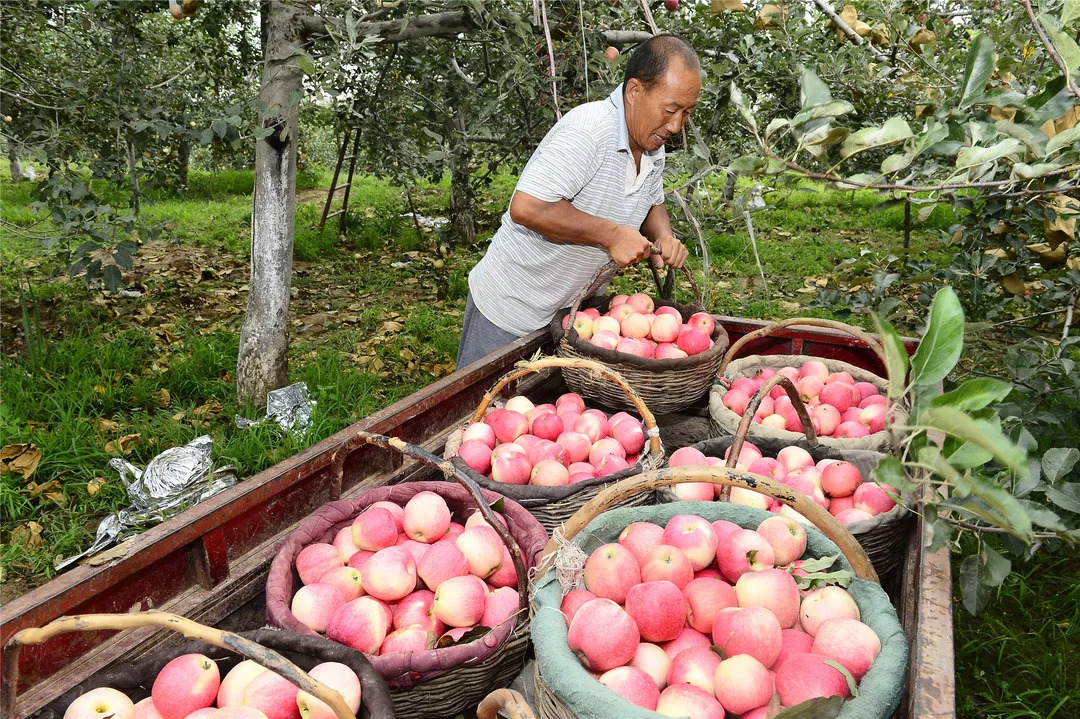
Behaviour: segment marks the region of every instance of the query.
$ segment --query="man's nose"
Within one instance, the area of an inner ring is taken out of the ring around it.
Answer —
[[[685,116],[678,112],[665,126],[665,128],[670,135],[678,134],[681,130],[685,120]]]

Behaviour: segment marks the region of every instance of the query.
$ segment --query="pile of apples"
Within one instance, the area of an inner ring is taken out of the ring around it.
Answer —
[[[777,374],[787,376],[797,388],[810,416],[815,432],[821,436],[840,438],[861,438],[884,429],[888,404],[887,399],[874,384],[867,382],[856,382],[848,372],[831,372],[823,362],[810,360],[798,368],[787,367],[777,370],[761,367],[753,377],[741,377],[730,381],[722,400],[725,406],[737,414],[743,415],[751,399],[766,381]],[[776,385],[760,403],[752,421],[765,426],[800,433],[804,430],[789,396],[782,387]]]
[[[823,459],[815,463],[809,452],[799,446],[787,446],[780,450],[775,458],[765,457],[758,447],[747,440],[741,449],[734,468],[774,479],[809,497],[844,524],[862,521],[889,511],[895,506],[896,490],[888,485],[865,481],[857,467],[850,462],[833,459]],[[770,511],[806,523],[806,519],[795,510],[766,495],[740,487],[731,487],[728,502]],[[731,450],[726,451],[723,459],[707,456],[693,447],[685,447],[672,452],[668,466],[725,466]],[[719,496],[722,487],[710,483],[691,482],[674,485],[673,490],[682,501],[706,501]]]
[[[472,423],[465,428],[458,455],[471,469],[498,482],[518,485],[563,486],[619,472],[635,465],[645,444],[645,432],[641,422],[624,411],[609,416],[598,409],[587,409],[581,395],[569,392],[559,397],[554,404],[535,405],[524,396],[513,396],[504,406],[489,413],[482,422]]]
[[[589,556],[584,569],[585,589],[571,590],[560,605],[568,625],[568,645],[588,671],[602,683],[635,704],[668,716],[701,719],[724,719],[726,713],[748,719],[764,719],[775,693],[785,708],[816,697],[850,696],[846,676],[827,662],[836,661],[860,682],[882,648],[877,634],[860,620],[859,606],[841,586],[828,586],[810,591],[800,590],[793,575],[808,575],[800,566],[807,535],[799,523],[787,517],[769,517],[754,531],[723,520],[711,523],[695,514],[673,516],[665,527],[642,521],[627,526],[616,542],[600,546]]]
[[[336,534],[333,544],[319,543],[308,545],[297,556],[295,566],[303,584],[292,598],[291,609],[298,621],[336,641],[372,656],[432,649],[439,638],[447,635],[454,642],[476,627],[497,627],[518,611],[517,577],[510,553],[497,533],[477,511],[463,525],[452,520],[451,512],[442,496],[426,491],[417,493],[403,507],[390,501],[375,502]]]
[[[595,308],[583,309],[576,314],[573,326],[581,338],[599,347],[651,359],[676,359],[699,354],[713,346],[712,335],[716,326],[713,317],[705,312],[694,313],[685,323],[678,309],[667,306],[655,308],[652,298],[642,293],[630,295],[617,295],[611,299],[608,312],[602,316]],[[567,330],[569,319],[569,314],[562,321],[563,330]]]
[[[154,681],[150,696],[136,703],[123,693],[111,687],[101,687],[88,692],[71,703],[65,713],[64,719],[259,719],[336,719],[336,715],[329,705],[299,688],[288,680],[250,660],[241,661],[222,679],[216,662],[202,654],[185,654],[172,660],[161,669]],[[359,678],[348,666],[335,662],[326,662],[317,665],[308,672],[310,676],[339,693],[354,715],[360,709],[362,688]]]

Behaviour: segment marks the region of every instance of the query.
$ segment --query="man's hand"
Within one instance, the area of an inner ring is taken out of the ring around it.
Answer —
[[[651,246],[648,240],[638,231],[630,227],[619,225],[611,237],[607,249],[613,260],[621,267],[626,267],[637,263],[650,256]]]
[[[667,266],[677,269],[681,269],[685,264],[689,254],[684,245],[673,236],[668,235],[656,241],[656,245],[661,254],[653,256],[654,262],[658,267]],[[658,263],[657,258],[662,261]]]

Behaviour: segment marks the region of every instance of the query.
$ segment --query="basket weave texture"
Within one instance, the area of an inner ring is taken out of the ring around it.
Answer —
[[[722,378],[728,382],[740,377],[751,377],[761,368],[779,369],[787,366],[798,367],[811,359],[824,363],[831,372],[848,372],[856,382],[868,382],[874,385],[885,395],[888,388],[887,380],[873,373],[842,361],[801,355],[752,355],[729,362]],[[709,399],[709,411],[718,434],[733,436],[737,430],[742,417],[723,404],[722,398],[728,389],[725,385],[718,382],[712,386]],[[818,437],[819,442],[823,445],[837,449],[883,451],[889,447],[889,432],[880,431],[861,438],[846,438]],[[780,440],[789,443],[797,443],[805,438],[802,433],[767,427],[757,423],[751,423],[748,438],[756,443],[760,439]],[[895,406],[891,411],[890,422],[901,422],[907,415],[901,407]]]
[[[537,660],[535,674],[536,704],[541,719],[655,719],[656,715],[612,692],[590,676],[567,646],[567,628],[560,607],[563,592],[553,572],[548,572],[535,583],[532,598],[532,629]],[[908,657],[907,643],[896,613],[884,591],[876,583],[856,578],[847,589],[860,607],[861,619],[878,634],[883,648],[860,684],[859,696],[845,703],[838,716],[842,719],[887,719],[897,707],[904,690]],[[636,521],[649,521],[663,526],[676,514],[697,514],[711,521],[728,520],[747,528],[755,527],[772,513],[747,507],[723,503],[681,502],[648,508],[617,509],[603,514],[589,524],[572,542],[587,553],[604,543],[614,541],[622,529]],[[841,566],[850,571],[851,567],[836,545],[815,528],[808,528],[807,557],[837,556]]]
[[[361,680],[362,688],[361,699],[362,705],[356,719],[390,719],[395,715],[390,692],[385,682],[362,653],[322,637],[272,629],[262,629],[239,634],[275,651],[307,672],[322,662],[337,662],[349,666]],[[188,640],[180,644],[162,647],[135,661],[117,664],[92,676],[47,705],[35,716],[39,719],[62,719],[68,707],[76,698],[98,687],[109,687],[120,690],[135,701],[148,697],[157,674],[169,661],[181,655],[195,653],[203,654],[216,661],[222,678],[237,664],[243,661],[244,657],[211,644],[197,640]]]
[[[368,658],[374,668],[389,685],[396,715],[411,719],[452,715],[474,706],[492,690],[507,685],[522,668],[528,648],[528,626],[523,617],[494,628],[486,635],[470,643],[422,652],[400,653]],[[380,487],[369,491],[352,500],[341,500],[324,505],[306,520],[288,537],[271,564],[266,591],[267,619],[272,625],[309,635],[315,633],[295,617],[290,610],[292,598],[301,583],[295,569],[295,560],[301,549],[312,543],[332,541],[338,530],[349,525],[366,508],[378,501],[390,501],[403,504],[421,491],[435,492],[446,500],[456,521],[463,521],[475,505],[467,490],[453,483],[441,481],[423,481]],[[520,549],[527,572],[534,566],[547,541],[546,531],[528,511],[512,500],[506,500],[501,513]],[[490,503],[500,500],[499,495],[485,491],[483,496]]]
[[[913,506],[912,497],[903,497],[904,503],[899,503],[891,510],[867,520],[845,525],[867,553],[884,584],[900,569],[910,534],[914,527],[914,515],[908,507]],[[825,446],[810,446],[803,437],[799,442],[792,443],[770,438],[763,438],[755,441],[755,445],[767,456],[773,456],[785,446],[800,446],[811,454],[815,461],[828,458],[847,461],[855,465],[863,476],[867,478],[885,453],[867,450],[843,450]],[[733,442],[733,437],[722,437],[699,442],[692,446],[707,456],[722,458]],[[662,502],[675,502],[679,499],[670,488],[663,488],[657,491],[658,500]]]

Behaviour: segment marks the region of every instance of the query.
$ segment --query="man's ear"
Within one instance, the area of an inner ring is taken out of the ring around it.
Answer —
[[[639,79],[637,78],[631,78],[627,83],[625,87],[625,100],[629,103],[636,101],[644,92],[644,88]]]

